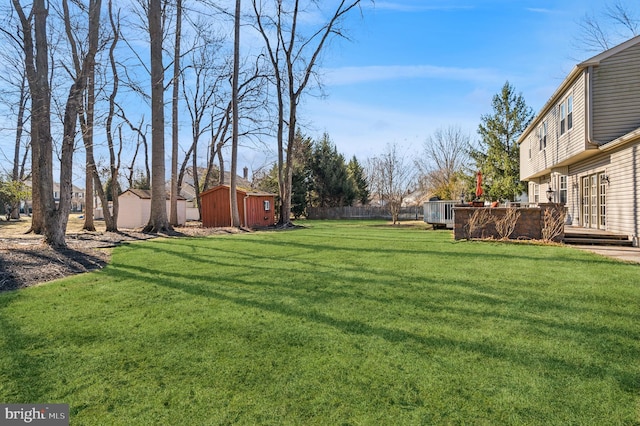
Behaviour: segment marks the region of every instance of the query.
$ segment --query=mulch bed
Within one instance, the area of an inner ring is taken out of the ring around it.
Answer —
[[[8,291],[32,286],[49,281],[102,268],[107,264],[110,258],[110,249],[124,243],[160,237],[180,238],[194,236],[203,236],[223,233],[244,232],[231,228],[180,227],[170,234],[146,234],[141,232],[129,231],[116,233],[106,232],[66,234],[67,249],[54,249],[42,243],[40,238],[19,236],[0,237],[0,292]]]

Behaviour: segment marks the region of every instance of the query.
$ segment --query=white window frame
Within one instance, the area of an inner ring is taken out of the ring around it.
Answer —
[[[547,121],[545,120],[539,127],[538,131],[539,143],[539,150],[541,151],[545,149],[546,149],[547,137]]]
[[[568,201],[568,178],[566,175],[563,175],[559,176],[559,202],[565,205]]]
[[[573,95],[571,94],[564,99],[559,105],[559,115],[560,119],[559,126],[559,132],[561,136],[568,132],[572,129],[573,125]]]
[[[569,95],[567,98],[567,128],[566,130],[567,132],[572,129],[572,125],[573,99],[573,95]]]

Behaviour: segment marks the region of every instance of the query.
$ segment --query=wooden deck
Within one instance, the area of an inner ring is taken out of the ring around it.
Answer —
[[[615,246],[622,246],[629,247],[633,246],[633,242],[629,239],[628,235],[620,234],[596,229],[571,226],[566,226],[563,242],[566,244],[577,245],[592,245]]]

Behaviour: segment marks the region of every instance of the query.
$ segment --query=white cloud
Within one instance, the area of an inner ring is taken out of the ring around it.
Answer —
[[[492,82],[496,80],[498,73],[494,70],[479,68],[468,68],[444,67],[429,65],[411,65],[407,66],[393,65],[388,66],[374,66],[354,67],[328,68],[323,70],[324,76],[323,82],[329,86],[346,85],[379,81],[424,78],[484,82]]]
[[[553,14],[560,13],[559,11],[551,9],[543,8],[526,8],[527,11],[535,13],[546,14]]]
[[[327,132],[341,153],[348,158],[355,155],[362,161],[383,152],[386,144],[395,142],[408,151],[418,153],[425,139],[437,129],[450,125],[458,125],[470,134],[476,131],[479,116],[461,111],[455,114],[456,106],[444,105],[439,108],[427,105],[423,108],[411,109],[377,106],[361,102],[327,99],[314,99],[305,104],[301,113],[311,121],[314,128],[303,129],[305,133],[315,138],[320,136],[323,132]]]
[[[370,7],[376,10],[388,10],[402,12],[414,12],[438,10],[450,10],[471,9],[471,6],[458,5],[458,6],[450,4],[450,2],[444,2],[440,4],[418,4],[414,1],[409,2],[395,1],[376,1],[374,5],[373,2]]]

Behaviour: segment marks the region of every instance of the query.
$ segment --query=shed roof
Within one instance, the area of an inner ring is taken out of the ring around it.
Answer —
[[[129,192],[141,199],[151,199],[151,191],[149,190],[140,189],[134,188],[130,188],[128,189],[119,195],[123,195],[128,192]],[[176,198],[179,200],[186,200],[186,198],[180,195]],[[170,193],[166,193],[166,199],[170,201]]]
[[[276,196],[276,194],[271,193],[248,188],[236,187],[236,191],[245,195],[246,196]],[[202,196],[208,193],[217,191],[223,188],[226,188],[230,190],[230,185],[223,184],[225,185],[218,185],[205,191],[200,194]]]

